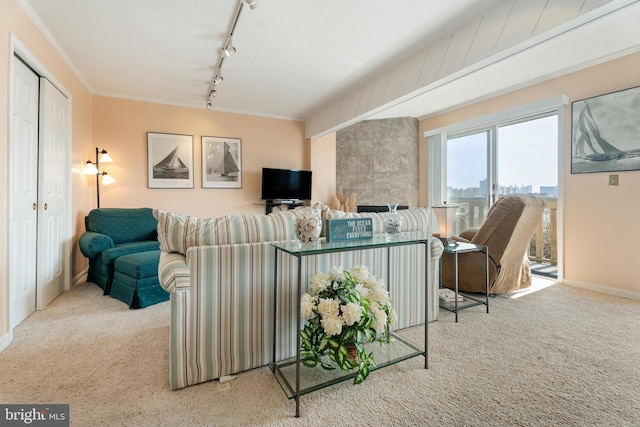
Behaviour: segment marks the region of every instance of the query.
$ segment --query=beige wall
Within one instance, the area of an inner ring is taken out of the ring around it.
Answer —
[[[635,264],[638,253],[637,245],[640,240],[640,229],[637,225],[637,212],[640,208],[638,193],[640,186],[640,171],[614,172],[620,176],[620,187],[608,187],[608,173],[570,174],[570,105],[565,108],[565,120],[563,124],[564,143],[564,162],[561,173],[564,180],[564,249],[563,253],[565,282],[597,290],[640,298],[640,281]],[[640,85],[640,53],[631,55],[520,90],[444,114],[423,120],[420,126],[421,131],[438,128],[561,94],[567,95],[572,101]],[[421,169],[421,184],[426,182],[426,169]]]
[[[264,206],[258,204],[260,200],[262,167],[308,169],[309,147],[304,138],[304,123],[300,122],[213,111],[202,109],[180,107],[98,96],[94,96],[93,103],[94,118],[93,125],[93,139],[97,147],[108,151],[114,162],[100,166],[117,180],[115,184],[100,187],[101,207],[151,207],[179,213],[204,217],[216,217],[235,212],[264,212]],[[149,189],[147,182],[147,132],[154,132],[193,135],[194,172],[194,189]],[[202,189],[201,136],[229,137],[242,139],[242,189]],[[91,201],[95,204],[95,177],[86,176],[86,185],[91,188]],[[91,160],[95,157],[95,148]]]
[[[8,238],[9,219],[8,190],[9,126],[10,65],[12,61],[12,37],[24,52],[32,56],[38,62],[30,64],[42,75],[61,85],[64,90],[71,98],[73,112],[72,117],[72,166],[79,165],[82,159],[90,152],[92,132],[91,127],[92,116],[91,95],[52,48],[14,0],[0,0],[0,156],[5,163],[0,177],[0,222],[0,348],[9,331]],[[75,220],[82,217],[87,209],[84,181],[77,168],[73,167],[72,172],[71,185],[72,215]],[[76,245],[72,244],[72,259],[77,260],[81,258]],[[73,242],[76,241],[80,226],[73,225]]]
[[[313,172],[312,177],[312,196],[314,202],[322,202],[327,204],[332,196],[336,195],[336,132],[318,138],[310,139],[310,165]]]

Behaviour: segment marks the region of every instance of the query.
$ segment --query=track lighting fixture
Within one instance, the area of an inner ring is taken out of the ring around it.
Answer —
[[[206,109],[211,109],[213,105],[213,98],[218,95],[215,87],[219,86],[223,81],[222,72],[222,68],[225,58],[228,58],[236,52],[236,49],[233,45],[233,37],[235,29],[243,7],[245,3],[252,9],[256,9],[258,0],[237,0],[237,9],[229,32],[227,36],[225,45],[219,50],[221,54],[218,65],[210,85],[210,90],[207,97]]]

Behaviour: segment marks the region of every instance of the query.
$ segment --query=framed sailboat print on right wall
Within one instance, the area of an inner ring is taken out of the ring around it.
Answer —
[[[640,86],[572,102],[572,119],[571,174],[636,170],[640,169]]]
[[[202,136],[202,188],[242,188],[242,170],[241,139],[233,138]]]

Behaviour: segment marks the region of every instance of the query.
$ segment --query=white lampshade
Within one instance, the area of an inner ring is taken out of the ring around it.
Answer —
[[[100,157],[100,162],[103,163],[113,162],[112,158],[110,156],[107,152],[107,151],[103,149],[101,152]]]
[[[447,204],[445,201],[443,204],[435,206],[433,208],[437,218],[439,229],[439,233],[441,238],[450,239],[453,231],[455,215],[457,214],[458,205],[454,204]]]
[[[103,172],[102,175],[102,182],[101,180],[102,185],[108,185],[112,184],[116,182],[117,181],[105,172]]]
[[[95,164],[90,161],[87,161],[85,166],[83,170],[83,173],[87,175],[95,175],[99,173],[98,169],[97,169]]]

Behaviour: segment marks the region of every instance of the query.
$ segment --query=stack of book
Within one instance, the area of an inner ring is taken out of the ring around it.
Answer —
[[[440,289],[439,290],[439,295],[440,301],[445,302],[455,302],[456,300],[456,296],[454,291],[450,289],[446,288],[442,288]],[[464,301],[462,294],[458,294],[457,297],[457,301],[460,302]]]

